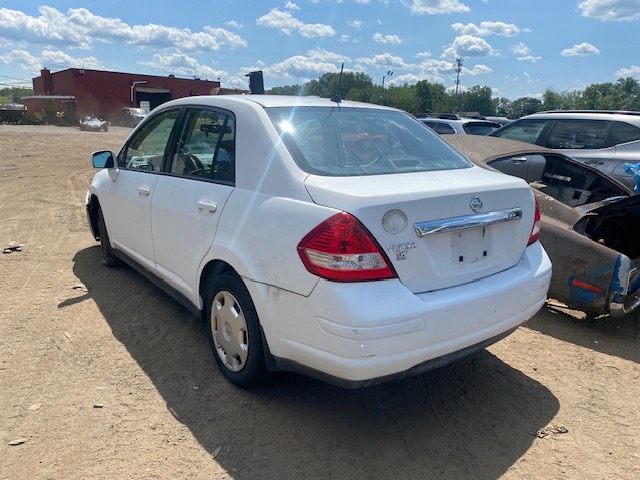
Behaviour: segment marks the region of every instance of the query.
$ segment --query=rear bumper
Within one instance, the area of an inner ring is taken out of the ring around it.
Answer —
[[[344,386],[362,386],[435,368],[488,345],[505,336],[534,315],[544,305],[551,277],[551,264],[541,244],[537,242],[528,248],[518,264],[508,270],[468,284],[433,292],[413,294],[397,280],[352,284],[343,284],[321,281],[309,296],[305,297],[262,284],[247,282],[259,315],[269,349],[280,368],[299,371]]]

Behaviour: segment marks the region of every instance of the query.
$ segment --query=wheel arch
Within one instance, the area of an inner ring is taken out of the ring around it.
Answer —
[[[260,334],[260,339],[263,349],[262,349],[267,368],[270,372],[276,372],[281,370],[277,365],[271,352],[266,337],[254,299],[242,276],[237,272],[235,268],[225,261],[220,259],[212,259],[204,267],[201,274],[198,287],[199,293],[202,303],[201,314],[203,323],[206,324],[205,312],[207,308],[205,304],[207,295],[207,289],[215,277],[225,273],[229,273],[237,277],[240,282],[244,283],[250,298],[254,305],[256,312]]]
[[[101,207],[97,196],[93,193],[89,193],[88,196],[89,197],[86,205],[87,211],[87,215],[92,235],[98,242],[100,239],[98,224],[98,211]]]

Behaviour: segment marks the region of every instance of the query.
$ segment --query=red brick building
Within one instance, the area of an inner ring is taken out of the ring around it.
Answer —
[[[44,111],[53,112],[73,120],[87,114],[91,114],[116,123],[122,107],[139,107],[148,103],[150,110],[169,100],[190,96],[218,94],[220,87],[220,81],[176,78],[172,74],[168,77],[72,68],[53,73],[46,68],[41,70],[41,76],[32,79],[34,95],[23,99],[29,113]]]

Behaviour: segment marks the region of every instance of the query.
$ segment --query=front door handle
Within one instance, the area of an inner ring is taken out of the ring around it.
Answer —
[[[150,194],[150,188],[145,186],[141,186],[137,188],[140,195],[149,196]]]
[[[527,157],[512,157],[511,160],[512,163],[516,164],[520,164],[527,161]]]
[[[199,210],[202,210],[212,212],[216,212],[217,208],[216,204],[212,202],[204,200],[200,200],[197,204]]]

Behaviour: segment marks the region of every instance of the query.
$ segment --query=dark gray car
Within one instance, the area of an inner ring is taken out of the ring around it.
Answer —
[[[624,163],[640,163],[640,112],[620,111],[575,111],[556,111],[542,112],[525,116],[489,134],[493,136],[526,142],[550,148],[563,153],[581,162],[594,167],[615,178],[633,189],[634,185],[633,175],[625,172]]]

